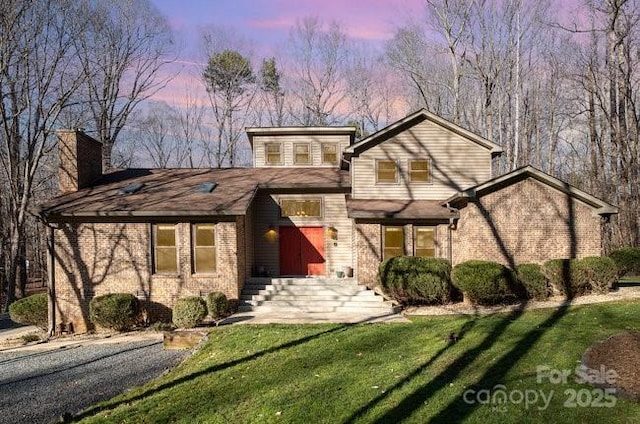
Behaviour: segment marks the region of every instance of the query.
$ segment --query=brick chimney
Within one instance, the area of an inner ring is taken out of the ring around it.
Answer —
[[[59,141],[58,147],[59,153],[59,188],[60,194],[65,194],[77,191],[88,186],[102,175],[102,143],[96,140],[79,130],[57,130],[57,134]]]

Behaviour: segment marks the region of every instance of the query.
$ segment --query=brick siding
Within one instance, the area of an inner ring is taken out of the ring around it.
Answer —
[[[151,264],[150,225],[145,223],[130,223],[124,224],[102,223],[65,224],[60,226],[55,235],[56,262],[55,266],[56,280],[56,323],[73,323],[75,331],[82,332],[90,329],[89,316],[89,302],[94,297],[111,293],[131,293],[139,297],[149,309],[150,318],[170,318],[170,310],[177,299],[187,296],[196,296],[213,291],[222,291],[232,300],[239,299],[243,269],[238,262],[238,241],[244,242],[244,235],[236,232],[236,222],[219,222],[216,227],[217,272],[209,275],[195,275],[191,273],[191,236],[189,223],[177,223],[176,236],[179,262],[177,275],[153,274]]]
[[[460,211],[460,218],[457,230],[453,231],[453,265],[472,259],[490,260],[502,263],[508,266],[526,262],[542,263],[548,259],[593,256],[601,256],[601,240],[602,228],[599,216],[594,214],[592,208],[573,198],[532,178],[528,178],[497,191],[481,197],[477,203],[470,203]]]
[[[381,242],[381,229],[379,224],[360,223],[356,223],[355,227],[356,253],[357,255],[356,276],[359,283],[364,285],[373,286],[377,285],[378,278],[378,268],[382,259]]]

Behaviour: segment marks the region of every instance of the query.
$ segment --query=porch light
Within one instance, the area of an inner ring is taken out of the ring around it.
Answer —
[[[326,231],[327,235],[328,238],[332,240],[337,240],[338,238],[338,229],[333,226],[329,226]]]
[[[273,224],[270,224],[266,233],[265,232],[265,237],[268,241],[273,243],[273,242],[277,241],[278,235],[276,228]]]

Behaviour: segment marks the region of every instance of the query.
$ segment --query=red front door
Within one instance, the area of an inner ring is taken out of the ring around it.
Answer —
[[[280,239],[280,275],[325,275],[324,243],[323,227],[280,227],[279,241]]]

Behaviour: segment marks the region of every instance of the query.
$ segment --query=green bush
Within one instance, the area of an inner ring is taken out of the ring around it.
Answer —
[[[586,280],[590,292],[605,294],[609,292],[611,288],[613,288],[618,278],[618,268],[614,260],[608,257],[586,257],[578,261],[579,275]]]
[[[89,306],[90,320],[96,325],[118,331],[126,331],[132,329],[136,324],[138,320],[140,312],[140,307],[138,299],[133,294],[121,293],[114,293],[96,297],[91,300]]]
[[[206,299],[206,303],[209,315],[214,319],[218,319],[222,317],[228,313],[230,305],[228,300],[225,294],[220,292],[212,292],[207,295]]]
[[[604,257],[589,257],[581,259],[554,259],[549,261],[544,264],[543,271],[553,286],[562,294],[568,297],[572,297],[584,295],[592,293],[607,293],[614,285],[617,279],[617,275],[618,267],[613,259]]]
[[[391,258],[383,262],[379,268],[379,275],[382,288],[386,294],[404,304],[439,304],[448,303],[456,296],[457,292],[451,283],[450,277],[451,267],[446,259],[404,256]]]
[[[207,307],[205,302],[202,298],[195,296],[178,299],[173,309],[173,315],[172,320],[175,325],[180,328],[192,328],[201,323],[207,314]]]
[[[618,275],[623,276],[627,274],[640,275],[640,248],[630,247],[626,247],[613,251],[609,256],[616,263],[618,270]]]
[[[46,293],[42,293],[38,294],[32,295],[16,301],[9,306],[9,313],[11,320],[17,323],[30,325],[34,325],[43,330],[47,330],[48,324],[48,297]]]
[[[523,286],[528,299],[544,300],[549,297],[551,291],[547,279],[543,273],[542,266],[534,263],[524,263],[516,266],[515,270],[518,281]]]
[[[578,259],[553,259],[544,263],[543,268],[543,272],[551,285],[561,294],[568,297],[580,296],[589,292],[590,288],[587,282],[580,274],[582,271],[578,265]]]
[[[472,260],[457,265],[453,268],[452,275],[453,285],[464,293],[470,302],[474,304],[487,305],[506,302],[512,302],[527,295],[517,281],[513,272],[508,268],[498,263],[488,261]]]

